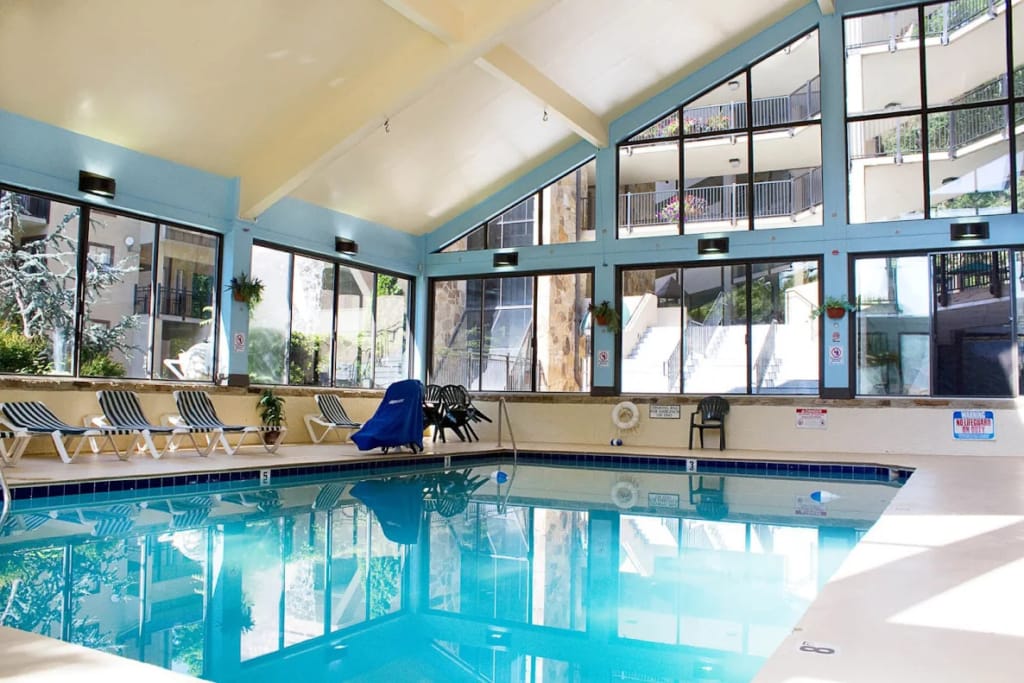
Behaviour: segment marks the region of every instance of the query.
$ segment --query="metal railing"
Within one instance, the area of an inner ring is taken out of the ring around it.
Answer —
[[[916,39],[921,35],[917,23],[917,12],[915,7],[908,10],[898,10],[868,17],[861,23],[860,29],[861,35],[859,41],[847,45],[848,50],[878,45],[888,45],[889,51],[895,51],[899,42],[908,39]],[[984,15],[991,17],[996,16],[997,0],[955,0],[939,5],[932,5],[933,9],[925,13],[925,37],[939,37],[943,44],[948,43],[950,34]]]
[[[212,293],[208,291],[202,292],[187,289],[163,287],[158,285],[157,290],[159,294],[157,315],[166,315],[178,317],[204,318],[203,309],[212,305]],[[152,287],[148,285],[135,285],[133,300],[133,312],[137,315],[148,315],[150,311]]]
[[[1011,126],[1005,105],[964,109],[930,115],[928,129],[928,145],[930,153],[943,152],[954,158],[959,150],[981,139],[998,134],[1007,136]],[[894,157],[898,164],[906,154],[923,154],[920,116],[908,116],[899,118],[864,121],[852,124],[849,131],[851,159],[883,157]],[[1014,117],[1013,126],[1024,120],[1024,109]]]
[[[2,488],[3,501],[2,502],[2,509],[0,509],[0,529],[2,529],[9,515],[12,501],[12,496],[2,468],[0,466],[0,488]]]
[[[17,211],[20,216],[33,218],[43,222],[49,222],[51,204],[50,200],[45,198],[29,195],[15,194]]]
[[[941,306],[948,306],[953,294],[970,289],[985,288],[994,297],[999,298],[1008,294],[1010,287],[1009,266],[1007,252],[1002,251],[937,254],[933,258],[933,268],[935,275],[935,292],[936,302]]]
[[[820,168],[815,168],[787,180],[754,182],[754,218],[791,217],[820,205],[822,201],[822,173]],[[743,183],[713,186],[694,186],[683,191],[684,217],[686,222],[735,221],[748,218],[748,185]],[[679,199],[676,189],[652,192],[619,194],[619,226],[628,230],[639,227],[677,223]]]
[[[505,486],[504,499],[501,495],[501,487],[503,484],[499,481],[496,482],[498,489],[498,503],[497,505],[499,514],[505,514],[513,482],[517,473],[518,459],[518,451],[505,398],[501,396],[498,401],[498,433],[497,446],[502,449],[503,443],[502,437],[504,425],[508,425],[508,431],[511,442],[513,453],[513,460],[512,471],[504,485]]]
[[[439,359],[438,368],[432,373],[431,382],[438,384],[459,384],[469,387],[478,387],[482,366],[484,375],[494,379],[493,372],[488,376],[488,368],[503,367],[503,386],[486,386],[482,389],[498,391],[530,391],[532,387],[533,361],[531,357],[518,356],[511,354],[488,354],[482,355],[469,351],[448,351]]]
[[[674,112],[631,138],[628,142],[641,142],[682,135],[696,135],[747,127],[747,111],[745,97],[738,92],[739,101],[684,109],[681,127],[678,112]],[[802,84],[788,95],[755,98],[750,102],[754,126],[784,125],[813,118],[821,113],[820,76],[816,76]]]
[[[716,346],[716,334],[721,328],[723,324],[725,311],[725,297],[724,292],[719,292],[711,306],[707,315],[702,322],[688,318],[681,343],[685,343],[686,357],[681,366],[688,372],[691,368],[695,368],[699,358],[706,358],[713,354]],[[674,379],[675,375],[668,375]]]
[[[760,393],[760,390],[768,376],[775,359],[775,346],[778,322],[773,320],[770,325],[767,335],[756,360],[754,364],[754,370],[755,384],[754,393]]]

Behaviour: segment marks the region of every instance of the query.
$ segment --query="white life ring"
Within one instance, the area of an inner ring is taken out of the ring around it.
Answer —
[[[615,426],[621,430],[629,430],[634,428],[638,425],[640,418],[639,410],[635,403],[628,401],[624,401],[615,405],[612,411],[612,420]]]
[[[626,480],[615,482],[611,489],[611,501],[620,509],[628,509],[632,508],[638,503],[639,497],[639,487],[634,481]]]

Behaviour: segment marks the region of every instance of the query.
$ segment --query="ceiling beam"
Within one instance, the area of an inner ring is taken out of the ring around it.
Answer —
[[[829,15],[834,14],[835,10],[835,0],[818,0],[820,10],[823,15]]]
[[[464,29],[465,23],[462,11],[445,0],[380,0],[404,17],[448,45],[462,41],[464,37]]]
[[[251,221],[276,202],[289,194],[363,140],[375,129],[410,105],[456,70],[470,63],[499,42],[503,34],[525,23],[555,4],[558,0],[507,0],[485,3],[464,18],[461,41],[450,45],[438,42],[437,38],[455,30],[454,20],[448,11],[426,12],[434,4],[425,0],[404,0],[428,25],[437,24],[439,34],[425,32],[393,45],[388,54],[363,71],[348,78],[341,87],[324,87],[319,91],[289,105],[249,148],[240,153],[237,168],[241,183],[238,215]],[[337,59],[344,60],[344,46],[339,44]]]
[[[559,86],[515,51],[504,44],[499,44],[476,61],[477,65],[498,77],[516,84],[535,98],[551,112],[560,116],[573,131],[597,147],[605,147],[608,143],[607,127],[597,115]]]

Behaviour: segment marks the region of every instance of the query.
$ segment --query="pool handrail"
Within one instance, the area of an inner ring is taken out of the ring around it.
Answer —
[[[507,423],[513,454],[513,464],[512,471],[506,483],[505,494],[503,500],[501,497],[501,484],[498,482],[498,492],[499,498],[497,507],[500,514],[505,514],[512,486],[517,470],[518,451],[505,398],[499,396],[498,403],[498,438],[497,443],[498,447],[503,447],[502,440],[503,425]]]

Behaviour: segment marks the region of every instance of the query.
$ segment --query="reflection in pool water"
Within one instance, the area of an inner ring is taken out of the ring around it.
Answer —
[[[342,680],[379,681],[749,681],[898,489],[890,483],[730,476],[652,471],[505,465],[511,479],[501,484],[491,477],[496,462],[469,469],[407,471],[376,479],[292,480],[277,486],[206,490],[162,489],[100,504],[41,500],[19,505],[0,531],[0,622],[216,681]],[[809,494],[824,490],[836,497],[821,503]]]

